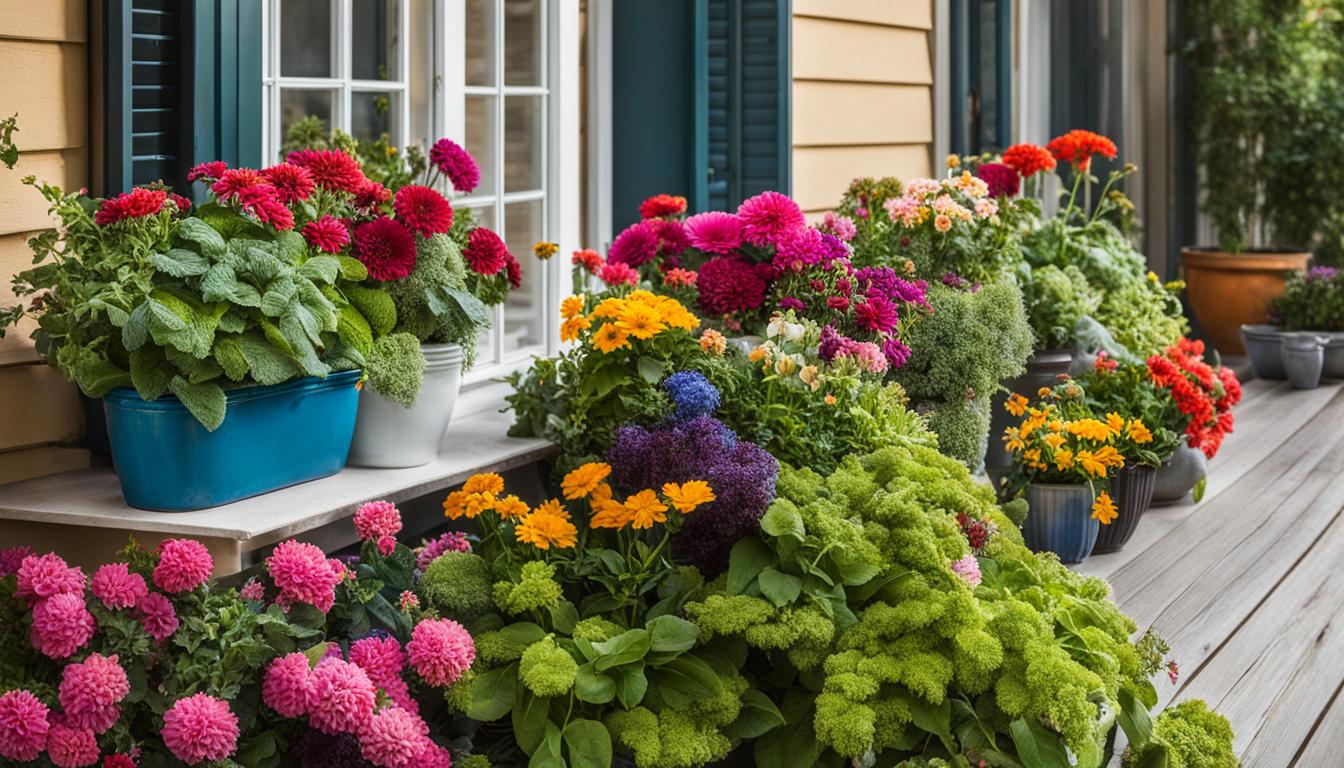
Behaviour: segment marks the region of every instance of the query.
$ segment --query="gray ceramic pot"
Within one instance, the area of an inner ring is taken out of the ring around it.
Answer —
[[[1311,333],[1283,333],[1280,354],[1283,366],[1293,387],[1297,389],[1312,389],[1319,385],[1324,365],[1325,346],[1329,338]]]
[[[1207,473],[1207,459],[1199,449],[1190,447],[1183,439],[1172,456],[1157,471],[1152,499],[1152,505],[1172,504],[1181,501]]]
[[[454,344],[422,344],[421,350],[427,360],[422,388],[416,402],[409,408],[384,398],[366,386],[361,392],[355,431],[348,463],[354,465],[383,468],[399,468],[419,466],[433,461],[437,458],[460,391],[463,356],[461,347]]]
[[[1344,379],[1344,332],[1321,332],[1316,334],[1328,338],[1324,348],[1322,377],[1332,379]]]
[[[1034,551],[1053,551],[1065,564],[1080,563],[1091,553],[1096,542],[1100,527],[1098,521],[1090,516],[1094,499],[1093,490],[1087,485],[1032,484],[1027,487],[1026,496],[1029,506],[1027,517],[1023,524],[1022,531],[1025,543]]]
[[[1109,525],[1101,525],[1093,554],[1120,551],[1132,536],[1142,515],[1151,504],[1157,476],[1157,469],[1149,466],[1129,465],[1119,471],[1110,484],[1110,492],[1117,509],[1117,516]]]
[[[1280,355],[1281,341],[1281,330],[1278,325],[1241,325],[1242,338],[1256,378],[1271,380],[1281,380],[1287,378]]]
[[[1003,384],[1006,390],[996,393],[991,400],[991,424],[985,459],[985,469],[996,486],[1000,478],[1011,469],[1012,461],[1011,455],[1004,449],[1002,437],[1006,428],[1018,424],[1020,420],[1011,416],[1004,407],[1008,394],[1015,392],[1032,399],[1040,388],[1054,384],[1058,375],[1068,373],[1073,359],[1073,353],[1069,348],[1038,350],[1027,361],[1024,375]]]

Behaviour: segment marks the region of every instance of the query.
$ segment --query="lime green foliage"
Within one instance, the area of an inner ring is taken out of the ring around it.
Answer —
[[[638,768],[693,768],[724,759],[732,747],[732,741],[721,732],[723,728],[733,723],[742,708],[740,697],[748,688],[746,680],[737,675],[723,680],[722,691],[718,695],[694,701],[684,710],[667,709],[656,714],[645,707],[637,707],[628,711],[616,711],[607,716],[606,723],[614,739],[632,753]]]
[[[1151,742],[1140,749],[1129,749],[1122,764],[1127,768],[1151,765],[1165,765],[1169,768],[1239,768],[1240,764],[1232,748],[1233,731],[1226,718],[1209,710],[1203,700],[1188,700],[1167,709],[1160,714],[1155,721]],[[1165,763],[1160,762],[1160,755],[1165,755]]]
[[[372,345],[370,353],[366,355],[369,384],[373,389],[386,398],[409,408],[415,403],[422,385],[426,362],[421,352],[419,341],[410,333],[398,332],[378,338]]]
[[[487,563],[477,554],[466,552],[447,552],[432,561],[422,576],[421,587],[432,609],[443,615],[462,621],[468,621],[494,609],[489,569]]]
[[[977,467],[985,453],[988,444],[992,405],[988,395],[979,394],[969,401],[958,401],[935,403],[928,415],[929,426],[938,436],[937,445],[945,455],[954,457],[966,463],[968,467]]]
[[[622,627],[614,622],[599,616],[594,616],[577,622],[572,633],[574,639],[594,643],[602,642],[611,638],[622,632]]]
[[[1079,320],[1095,311],[1101,300],[1077,266],[1071,264],[1061,268],[1048,264],[1034,270],[1024,266],[1018,274],[1023,287],[1023,294],[1029,320],[1040,348],[1058,348],[1071,346],[1074,336],[1074,330]]]
[[[460,768],[493,768],[489,758],[483,755],[470,755],[454,761],[454,765]]]
[[[533,561],[523,564],[519,581],[503,581],[495,583],[493,590],[493,598],[495,603],[505,614],[513,616],[541,609],[549,609],[558,605],[561,598],[561,588],[555,579],[555,567],[540,561]]]
[[[542,697],[553,697],[565,694],[573,687],[578,668],[578,664],[568,652],[558,646],[553,638],[548,636],[544,639],[529,646],[522,655],[519,664],[519,674],[522,681],[533,694]]]
[[[1183,314],[1179,299],[1180,283],[1160,284],[1154,276],[1140,280],[1131,280],[1104,293],[1104,298],[1094,314],[1095,319],[1110,330],[1116,342],[1132,354],[1144,358],[1159,353],[1188,333],[1189,325]]]

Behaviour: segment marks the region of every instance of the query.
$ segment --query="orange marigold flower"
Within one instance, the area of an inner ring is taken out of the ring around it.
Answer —
[[[1135,419],[1130,421],[1127,427],[1127,431],[1128,435],[1135,443],[1140,445],[1148,443],[1153,440],[1153,436],[1151,432],[1140,419]]]
[[[1124,466],[1124,457],[1114,446],[1108,445],[1104,445],[1094,453],[1094,457],[1105,466],[1117,468]]]
[[[633,512],[624,505],[611,499],[609,493],[606,498],[597,498],[596,493],[592,501],[593,514],[588,523],[589,527],[595,529],[607,528],[612,529],[620,529],[630,524],[634,518]]]
[[[1116,506],[1107,492],[1103,491],[1097,497],[1093,504],[1091,514],[1092,518],[1096,519],[1103,525],[1109,525],[1118,515],[1118,511]]]
[[[1067,449],[1062,449],[1055,452],[1054,457],[1056,466],[1060,471],[1070,469],[1075,465],[1073,452]]]
[[[1049,447],[1053,450],[1060,448],[1060,446],[1067,442],[1067,438],[1061,434],[1054,432],[1050,432],[1044,436],[1044,440]]]
[[[591,340],[594,347],[605,354],[628,346],[629,334],[614,323],[606,323],[595,333]]]
[[[1090,440],[1100,442],[1109,442],[1115,434],[1109,425],[1096,419],[1086,418],[1067,423],[1066,427],[1071,434]]]
[[[577,529],[568,519],[546,512],[542,508],[538,508],[521,520],[515,530],[516,539],[520,542],[529,543],[543,551],[554,547],[558,549],[575,547],[577,539]]]
[[[659,500],[655,492],[650,489],[645,489],[626,499],[624,505],[632,517],[632,527],[639,529],[650,529],[654,523],[662,523],[666,521],[666,513],[668,506]]]
[[[569,342],[578,340],[582,331],[586,330],[592,326],[590,320],[586,317],[580,315],[563,320],[560,330],[560,340],[563,342]]]
[[[837,402],[837,398],[832,394],[827,394],[824,398],[825,404],[829,406],[834,406]]]
[[[578,316],[584,312],[585,300],[583,294],[569,296],[562,300],[561,307],[561,314],[562,318],[567,319]]]
[[[516,495],[511,494],[497,501],[494,510],[502,519],[520,518],[525,517],[530,511],[530,507]]]
[[[534,511],[556,516],[568,520],[572,518],[569,512],[558,499],[552,498],[538,506]]]
[[[1106,422],[1110,429],[1117,434],[1123,431],[1125,424],[1125,420],[1118,413],[1112,412],[1107,414],[1106,418]]]
[[[699,340],[700,347],[704,352],[718,356],[722,356],[726,353],[727,345],[726,337],[720,332],[714,329],[705,329]]]
[[[497,495],[503,492],[505,485],[502,476],[496,473],[482,473],[471,476],[464,484],[462,490],[468,493],[483,493]]]
[[[1077,463],[1084,471],[1097,477],[1105,477],[1108,473],[1109,469],[1107,465],[1098,459],[1094,453],[1089,451],[1079,451],[1075,456]]]
[[[1026,449],[1020,430],[1014,427],[1007,427],[1003,438],[1005,445],[1005,449],[1012,453]]]
[[[715,500],[715,496],[709,484],[701,480],[693,480],[679,485],[672,483],[667,483],[662,486],[662,492],[665,498],[678,510],[684,514],[688,514],[701,505]]]
[[[589,462],[571,471],[563,479],[561,485],[564,497],[569,500],[588,498],[603,482],[612,473],[612,468],[609,464],[601,462]]]
[[[1018,393],[1014,393],[1009,396],[1005,403],[1005,409],[1012,415],[1019,418],[1023,416],[1029,404],[1027,398]]]

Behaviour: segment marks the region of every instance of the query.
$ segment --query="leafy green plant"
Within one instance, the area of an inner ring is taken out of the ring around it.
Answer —
[[[1272,303],[1271,314],[1286,331],[1344,331],[1344,279],[1336,269],[1329,267],[1314,267],[1305,274],[1297,273],[1289,276],[1284,294]]]
[[[1019,280],[1023,287],[1023,296],[1027,312],[1038,347],[1045,349],[1068,347],[1072,344],[1078,323],[1082,318],[1095,312],[1101,300],[1080,269],[1070,263],[1062,268],[1049,264],[1033,269],[1024,263],[1019,270]]]
[[[13,140],[13,134],[18,132],[17,122],[18,118],[17,113],[0,121],[0,162],[3,162],[8,169],[12,169],[18,160],[19,152]]]

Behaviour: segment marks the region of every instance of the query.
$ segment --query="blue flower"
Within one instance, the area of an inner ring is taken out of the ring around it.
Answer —
[[[665,379],[662,386],[674,405],[673,421],[682,422],[702,416],[712,415],[718,407],[720,400],[720,394],[714,385],[701,373],[694,371],[679,371]]]

